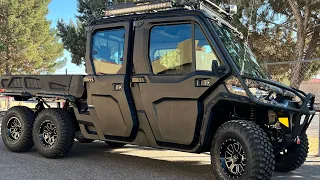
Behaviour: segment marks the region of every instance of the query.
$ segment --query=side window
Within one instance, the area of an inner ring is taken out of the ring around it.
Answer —
[[[196,63],[196,70],[200,70],[211,71],[212,69],[212,61],[214,61],[218,64],[216,65],[220,65],[220,63],[216,55],[212,49],[209,43],[206,38],[201,29],[198,25],[195,25],[195,37]]]
[[[190,73],[192,70],[192,28],[191,24],[180,24],[178,25],[168,25],[156,26],[151,29],[150,35],[149,58],[151,63],[152,69],[154,74],[175,74],[180,75]]]
[[[95,70],[97,75],[110,74],[117,74],[121,68],[123,64],[124,43],[125,41],[125,30],[126,29],[122,28],[121,29],[105,30],[99,31],[95,33],[93,37],[92,52],[92,58]]]

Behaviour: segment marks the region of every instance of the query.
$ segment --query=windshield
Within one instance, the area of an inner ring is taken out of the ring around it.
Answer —
[[[266,74],[257,61],[253,54],[251,50],[245,42],[233,33],[231,29],[226,26],[222,24],[221,25],[221,26],[214,22],[212,22],[213,25],[215,29],[222,41],[233,60],[237,66],[241,74],[241,75],[245,75],[252,76],[257,78],[268,79]]]

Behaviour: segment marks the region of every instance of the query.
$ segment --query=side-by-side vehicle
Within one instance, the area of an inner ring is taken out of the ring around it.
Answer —
[[[202,0],[191,2],[164,1],[158,2],[142,2],[113,5],[106,7],[106,17],[92,22],[86,29],[87,41],[85,62],[87,75],[5,75],[0,77],[0,88],[6,90],[2,94],[12,97],[17,101],[39,101],[34,110],[20,105],[10,108],[3,119],[1,129],[3,142],[8,149],[15,152],[26,152],[35,145],[39,153],[48,158],[58,158],[68,153],[72,147],[75,137],[81,142],[90,142],[94,140],[101,140],[114,147],[119,147],[129,144],[195,153],[210,152],[213,172],[216,179],[258,179],[263,180],[271,178],[274,170],[288,172],[299,168],[305,161],[308,151],[308,140],[306,131],[315,113],[313,109],[314,96],[270,80],[255,58],[242,35],[229,21],[236,9],[235,5],[223,10],[209,0]],[[59,108],[51,108],[47,102],[56,102]]]

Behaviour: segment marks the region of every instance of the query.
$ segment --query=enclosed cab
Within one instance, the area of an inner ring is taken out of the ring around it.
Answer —
[[[106,17],[91,23],[87,28],[86,69],[87,75],[70,77],[68,82],[61,81],[57,76],[6,76],[1,79],[1,86],[6,90],[4,94],[19,100],[37,99],[39,103],[34,111],[24,107],[14,107],[9,109],[4,119],[1,131],[5,145],[12,151],[28,151],[35,144],[39,152],[46,157],[56,158],[65,154],[71,149],[74,137],[83,142],[90,142],[94,140],[101,140],[115,147],[131,144],[196,153],[210,152],[214,175],[218,179],[270,179],[274,170],[289,172],[302,165],[307,156],[308,142],[306,130],[314,114],[313,108],[314,96],[270,80],[243,39],[243,35],[228,22],[234,10],[234,5],[227,10],[223,10],[210,1],[205,0],[198,2],[174,2],[168,1],[155,3],[149,2],[129,3],[125,5],[111,6],[106,9]],[[57,101],[61,108],[55,109],[46,106],[46,101]],[[34,89],[35,83],[30,83],[29,79],[38,79],[39,85]],[[15,78],[20,78],[19,82],[13,83]],[[75,84],[73,78],[80,80]]]

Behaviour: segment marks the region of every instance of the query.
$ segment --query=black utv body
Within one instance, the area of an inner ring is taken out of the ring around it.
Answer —
[[[308,142],[306,131],[315,112],[313,110],[314,96],[269,80],[244,41],[242,35],[226,19],[230,18],[231,12],[224,11],[211,2],[206,0],[192,4],[180,4],[167,1],[156,3],[128,4],[124,6],[110,6],[106,11],[108,17],[92,22],[87,28],[86,69],[87,75],[69,75],[63,76],[47,75],[1,76],[0,85],[5,90],[4,95],[11,96],[20,101],[35,99],[39,102],[34,110],[24,107],[12,107],[6,113],[1,130],[4,143],[10,151],[21,152],[28,151],[34,144],[43,156],[50,158],[56,158],[66,154],[71,149],[75,136],[81,142],[90,142],[94,140],[102,140],[112,146],[120,147],[126,144],[132,144],[195,153],[210,152],[214,175],[218,179],[270,179],[274,170],[286,172],[297,169],[304,163],[308,152]],[[47,105],[48,101],[58,102],[59,108],[51,108]],[[140,11],[149,13],[136,13]]]

